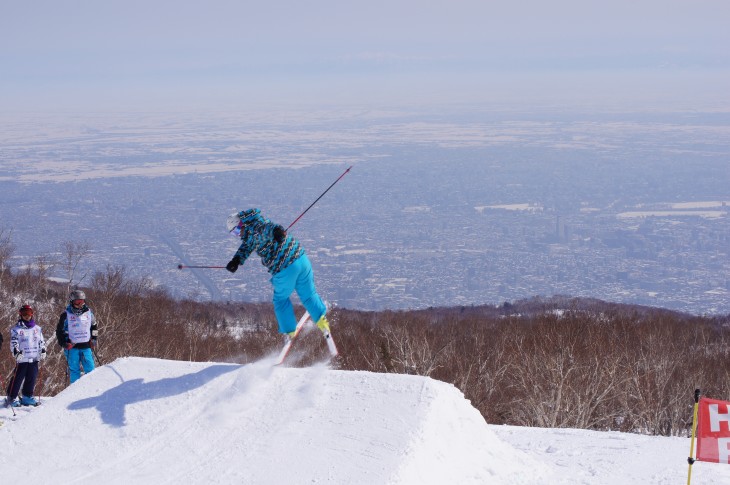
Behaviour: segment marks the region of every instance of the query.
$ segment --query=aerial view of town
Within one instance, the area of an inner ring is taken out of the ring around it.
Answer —
[[[224,301],[269,301],[268,276],[254,254],[234,276],[223,269],[178,269],[178,264],[224,266],[239,245],[224,229],[228,213],[258,206],[266,216],[286,227],[350,166],[354,168],[289,231],[304,245],[314,267],[317,286],[330,305],[366,310],[495,304],[535,296],[568,295],[662,307],[698,314],[730,313],[730,118],[714,113],[565,113],[558,110],[537,113],[483,109],[424,113],[402,110],[169,116],[157,115],[123,115],[58,119],[28,116],[25,123],[1,121],[0,228],[13,234],[15,267],[32,266],[39,256],[57,262],[50,273],[63,279],[63,243],[87,244],[88,250],[75,277],[86,285],[94,272],[121,265],[131,277],[146,278],[177,296]]]

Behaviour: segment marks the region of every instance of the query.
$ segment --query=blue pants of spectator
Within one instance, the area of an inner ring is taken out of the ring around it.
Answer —
[[[326,308],[316,291],[311,264],[305,253],[282,271],[272,276],[271,281],[274,290],[273,303],[280,333],[288,333],[294,331],[297,323],[290,297],[295,289],[300,299],[302,304],[309,313],[313,321],[317,322],[326,312]]]
[[[70,379],[70,383],[73,383],[81,377],[81,366],[85,374],[86,374],[94,370],[95,366],[92,351],[90,348],[81,349],[75,348],[68,350],[64,350],[64,353],[67,359]]]

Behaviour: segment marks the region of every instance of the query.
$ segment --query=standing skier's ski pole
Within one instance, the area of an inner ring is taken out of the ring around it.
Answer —
[[[0,385],[1,385],[3,390],[9,390],[9,388],[6,388],[4,379],[3,378],[1,374],[0,375]],[[7,399],[6,400],[7,402]]]
[[[317,199],[306,209],[286,228],[286,232],[313,206],[341,179],[351,170],[352,166],[350,166],[347,170],[338,177]]]
[[[6,402],[10,405],[10,395],[15,384],[15,381],[17,377],[19,363],[16,360],[16,364],[12,380],[9,388],[7,389]],[[12,411],[14,417],[15,415],[16,417],[15,409],[11,406],[10,406]]]
[[[96,365],[99,366],[103,365],[99,359],[95,349],[94,347],[91,347],[92,354],[96,361]]]
[[[41,404],[41,400],[42,392],[44,385],[42,378],[43,365],[42,367],[41,362],[39,359],[38,364],[38,375],[37,379],[41,384],[37,394],[38,396],[38,404]]]
[[[227,267],[225,266],[215,266],[195,265],[188,265],[178,264],[178,269],[200,268],[217,269],[224,269]]]

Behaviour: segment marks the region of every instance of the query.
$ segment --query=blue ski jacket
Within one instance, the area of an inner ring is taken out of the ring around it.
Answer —
[[[274,230],[278,225],[263,217],[259,209],[255,208],[239,212],[238,216],[242,223],[240,237],[242,242],[234,256],[238,258],[242,265],[254,250],[260,256],[262,264],[267,267],[270,274],[276,274],[289,266],[305,253],[298,240],[289,235],[279,244],[274,238]]]
[[[74,344],[74,348],[81,349],[89,348],[97,343],[98,333],[98,327],[96,319],[93,313],[86,304],[80,309],[75,309],[70,303],[64,312],[60,315],[56,330],[57,342],[59,346],[65,348],[66,344],[70,343]],[[88,322],[89,327],[88,330],[89,341],[74,342],[69,333],[69,327],[68,316],[69,312],[78,316],[82,316],[88,313],[88,318],[83,319]]]

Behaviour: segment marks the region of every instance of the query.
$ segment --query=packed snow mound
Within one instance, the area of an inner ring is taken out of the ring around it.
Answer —
[[[547,466],[499,439],[480,415],[454,386],[425,377],[330,370],[324,366],[302,369],[274,367],[269,360],[247,365],[181,362],[139,358],[123,358],[97,369],[36,409],[22,411],[23,418],[0,428],[0,466],[4,482],[140,484],[161,483],[281,484],[286,483],[378,484],[497,484],[548,483],[552,474]]]

